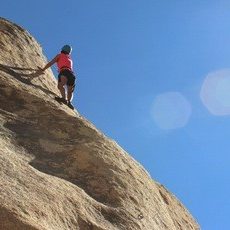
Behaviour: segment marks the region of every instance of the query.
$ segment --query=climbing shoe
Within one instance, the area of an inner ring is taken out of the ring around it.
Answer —
[[[73,110],[74,110],[74,106],[72,105],[70,101],[68,101],[67,104],[67,106]]]
[[[62,103],[67,104],[67,103],[66,99],[59,97],[55,97],[55,100],[59,102],[60,103]]]

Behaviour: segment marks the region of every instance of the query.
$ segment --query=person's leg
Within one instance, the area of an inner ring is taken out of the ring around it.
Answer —
[[[67,103],[68,107],[71,107],[69,108],[74,109],[74,107],[71,103],[71,101],[73,97],[74,85],[72,86],[68,85],[67,88]]]
[[[74,86],[68,85],[67,88],[67,101],[71,102],[73,98],[73,96]]]
[[[73,97],[73,93],[75,85],[75,77],[73,73],[69,71],[66,73],[67,83],[67,103],[68,107],[71,107],[69,108],[74,109],[73,104],[72,106],[71,101]]]
[[[67,82],[67,78],[66,77],[62,75],[62,76],[59,77],[58,84],[58,88],[61,94],[62,98],[66,100],[66,95],[64,86],[65,86]]]
[[[73,73],[71,72],[69,72],[67,76],[67,101],[70,102],[71,102],[71,101],[73,97],[73,93],[75,86],[75,77]]]

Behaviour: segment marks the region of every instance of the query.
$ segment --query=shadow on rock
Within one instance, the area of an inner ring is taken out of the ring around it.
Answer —
[[[34,78],[31,78],[32,74],[20,73],[19,73],[14,70],[27,71],[34,71],[37,69],[24,68],[20,67],[16,67],[0,64],[0,70],[12,76],[19,81],[27,85],[34,86],[34,87],[39,89],[45,93],[47,94],[56,95],[55,93],[47,89],[33,83],[30,81]]]

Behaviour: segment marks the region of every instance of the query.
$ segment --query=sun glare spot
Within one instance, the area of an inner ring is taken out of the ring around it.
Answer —
[[[223,115],[230,115],[230,69],[223,69],[225,70],[220,70],[215,72],[209,73],[206,77],[203,83],[200,93],[201,100],[207,109],[214,115],[220,116]]]
[[[153,118],[155,122],[159,127],[159,128],[167,130],[172,129],[180,128],[184,127],[187,123],[191,114],[192,111],[190,103],[187,100],[181,93],[177,92],[168,92],[159,95],[155,97],[153,104],[151,112]]]

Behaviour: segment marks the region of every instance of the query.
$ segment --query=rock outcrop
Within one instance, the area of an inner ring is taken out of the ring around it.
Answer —
[[[38,66],[45,66],[46,60],[40,46],[30,34],[20,27],[2,18],[0,18],[0,121],[0,145],[1,149],[0,160],[0,230],[7,230],[21,229],[26,230],[57,230],[76,229],[85,230],[89,229],[96,230],[113,230],[117,229],[128,230],[142,229],[146,230],[163,229],[176,230],[180,229],[185,230],[199,229],[198,225],[191,215],[175,197],[161,185],[153,181],[141,165],[137,162],[112,140],[108,138],[95,128],[91,123],[74,111],[63,105],[58,104],[53,98],[58,94],[55,79],[50,69],[43,75],[32,79],[30,75]]]

